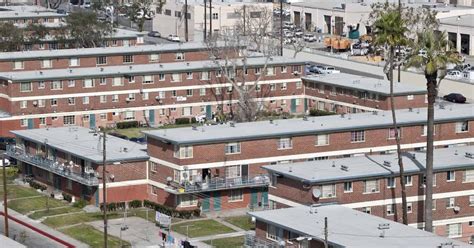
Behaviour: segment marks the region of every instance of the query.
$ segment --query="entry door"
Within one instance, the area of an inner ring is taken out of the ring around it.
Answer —
[[[307,31],[314,31],[312,30],[311,30],[312,18],[312,17],[311,13],[305,13],[305,28]]]
[[[34,123],[33,119],[28,119],[28,129],[33,129],[34,127]]]
[[[202,203],[201,206],[203,212],[206,212],[210,211],[210,198],[209,194],[205,194],[202,199]]]
[[[153,110],[149,110],[149,119],[148,117],[149,124],[150,126],[154,126],[155,122],[155,110],[151,109]]]
[[[212,120],[212,106],[210,105],[206,105],[206,119],[210,120],[211,118]]]
[[[296,103],[296,99],[291,99],[291,113],[295,113],[296,111],[296,106],[297,108]]]
[[[301,25],[301,15],[299,11],[294,11],[294,23],[296,27],[300,27]]]
[[[90,121],[89,126],[91,128],[96,128],[96,118],[95,114],[90,114],[89,123]]]
[[[55,190],[56,189],[61,189],[61,177],[57,176],[58,175],[53,175],[54,183]]]
[[[254,189],[252,189],[251,192],[251,199],[250,203],[251,207],[255,208],[256,207],[258,206],[258,192]]]
[[[214,191],[213,194],[213,207],[215,211],[217,211],[221,210],[221,196],[220,191]]]
[[[268,192],[266,191],[262,191],[261,194],[261,201],[263,206],[268,206]]]

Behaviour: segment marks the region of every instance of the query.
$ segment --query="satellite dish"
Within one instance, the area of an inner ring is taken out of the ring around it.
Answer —
[[[316,188],[315,187],[312,191],[312,193],[313,197],[318,198],[322,197],[321,196],[321,192],[320,189]]]

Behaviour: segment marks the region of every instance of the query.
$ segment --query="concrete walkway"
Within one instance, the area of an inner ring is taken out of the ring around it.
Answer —
[[[234,230],[238,232],[240,232],[245,231],[245,230],[228,222],[227,222],[224,220],[220,218],[214,218],[216,219],[212,219]]]
[[[193,243],[205,241],[214,240],[218,239],[236,237],[243,236],[248,233],[252,233],[254,231],[238,231],[240,232],[235,232],[229,233],[212,235],[199,237],[189,239],[190,242]]]

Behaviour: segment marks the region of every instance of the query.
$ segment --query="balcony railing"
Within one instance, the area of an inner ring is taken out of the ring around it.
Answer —
[[[267,186],[270,182],[268,175],[260,175],[252,178],[245,177],[231,178],[213,178],[208,180],[191,182],[175,183],[170,184],[172,191],[177,191],[177,193],[187,193],[200,192],[213,191],[225,189],[232,189],[237,188],[252,187]]]
[[[244,247],[247,248],[277,248],[282,247],[278,245],[278,243],[270,241],[271,240],[265,240],[257,237],[253,234],[246,234],[245,236],[244,243]]]
[[[86,172],[78,172],[74,171],[73,166],[62,163],[48,159],[38,155],[34,155],[28,154],[22,149],[14,146],[8,146],[7,149],[6,154],[11,157],[16,159],[59,175],[88,186],[99,186],[99,181],[94,171]]]

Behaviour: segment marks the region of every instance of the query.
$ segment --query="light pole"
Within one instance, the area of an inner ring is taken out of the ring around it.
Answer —
[[[104,248],[107,248],[107,209],[106,190],[106,130],[107,129],[103,128],[103,165],[102,169],[103,191],[103,213],[104,233]]]
[[[4,207],[4,233],[6,237],[9,237],[9,230],[8,219],[7,192],[7,187],[6,168],[7,163],[6,161],[6,157],[5,152],[2,156],[3,176],[3,185],[4,195],[3,193],[4,201],[3,203]]]

